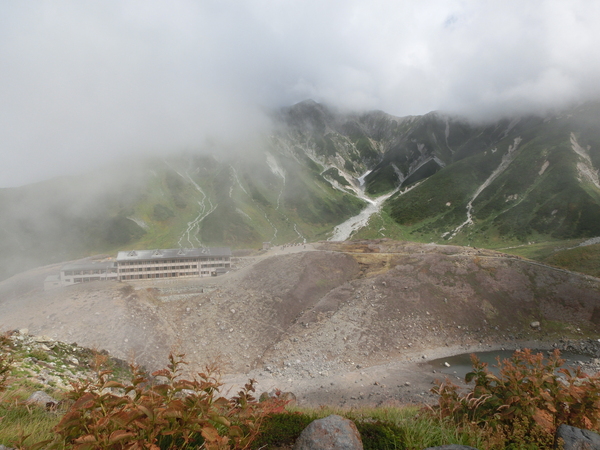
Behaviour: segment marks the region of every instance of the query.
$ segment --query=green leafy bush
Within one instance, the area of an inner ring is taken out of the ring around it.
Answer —
[[[600,374],[589,376],[582,371],[581,367],[571,368],[562,367],[565,361],[560,358],[560,353],[557,349],[546,359],[541,353],[533,354],[529,349],[514,352],[510,359],[498,360],[499,376],[494,375],[483,362],[472,356],[474,370],[466,375],[465,382],[475,382],[475,387],[462,394],[458,386],[448,381],[440,383],[431,391],[440,396],[437,409],[442,417],[451,419],[459,426],[475,426],[488,429],[497,442],[501,437],[501,446],[509,448],[552,448],[554,432],[561,423],[582,428],[600,430]]]

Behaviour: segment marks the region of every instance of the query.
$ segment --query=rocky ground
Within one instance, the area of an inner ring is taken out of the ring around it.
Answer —
[[[600,324],[600,280],[559,270],[496,252],[453,246],[426,245],[384,240],[358,242],[299,245],[236,258],[233,271],[221,277],[171,281],[126,283],[100,282],[42,291],[43,277],[58,270],[55,265],[24,273],[0,283],[0,330],[27,328],[29,333],[93,348],[105,349],[118,358],[134,359],[152,369],[165,366],[169,351],[185,352],[192,373],[212,361],[219,361],[227,386],[234,387],[251,377],[259,380],[259,391],[276,388],[297,393],[300,403],[342,405],[375,404],[432,400],[428,392],[437,373],[426,363],[433,358],[477,350],[521,347],[530,342],[537,348],[571,345],[564,339],[597,338]]]
[[[21,385],[27,385],[35,388],[53,391],[65,391],[71,389],[72,383],[83,382],[96,378],[95,368],[101,360],[104,368],[113,370],[114,375],[119,377],[128,374],[128,367],[127,362],[113,358],[105,351],[99,353],[91,349],[79,346],[75,343],[68,343],[57,341],[47,336],[32,336],[25,329],[6,332],[0,339],[0,353],[4,355],[10,355],[10,366],[14,377],[19,379]],[[9,382],[13,381],[12,377]]]

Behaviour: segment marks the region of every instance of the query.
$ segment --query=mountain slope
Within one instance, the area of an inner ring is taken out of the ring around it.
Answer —
[[[343,113],[311,101],[305,101],[272,114],[272,130],[235,148],[215,141],[185,152],[172,152],[163,157],[140,157],[97,169],[92,175],[56,179],[20,188],[0,189],[0,280],[25,268],[86,255],[136,247],[157,248],[211,245],[258,249],[264,241],[282,245],[331,238],[335,226],[359,213],[368,202],[375,213],[354,238],[388,237],[432,242],[448,242],[498,248],[531,242],[583,239],[600,235],[600,104],[590,103],[547,117],[515,117],[484,124],[469,123],[461,118],[435,112],[423,116],[395,117],[383,112]],[[384,194],[390,197],[379,210]],[[359,227],[356,220],[349,230]]]
[[[337,188],[320,173],[324,170],[303,154],[282,152],[266,143],[263,147],[238,156],[227,151],[221,158],[208,153],[188,153],[104,167],[87,176],[55,179],[26,187],[0,190],[0,280],[26,268],[91,254],[135,247],[150,248],[193,247],[203,246],[260,247],[265,240],[277,244],[312,241],[324,238],[338,222],[359,212],[364,202],[348,191]]]
[[[600,109],[596,106],[575,109],[571,114],[542,121],[534,118],[506,130],[502,139],[444,168],[407,194],[390,199],[386,207],[387,212],[398,224],[410,227],[412,235],[420,239],[451,239],[460,243],[475,243],[482,246],[493,245],[494,241],[509,242],[524,242],[531,240],[582,238],[600,235],[600,186],[597,167],[600,167],[600,135],[596,126],[600,123]]]

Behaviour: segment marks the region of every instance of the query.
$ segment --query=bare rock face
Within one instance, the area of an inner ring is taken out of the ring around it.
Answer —
[[[561,438],[564,444],[562,448],[565,450],[600,450],[600,435],[591,431],[581,429],[571,426],[562,424],[558,428],[556,434],[556,442],[558,443]]]
[[[325,418],[313,421],[300,435],[294,446],[294,450],[363,450],[363,445],[358,430],[353,422],[338,415],[331,415]]]

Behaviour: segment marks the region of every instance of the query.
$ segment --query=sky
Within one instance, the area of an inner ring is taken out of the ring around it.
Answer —
[[[464,115],[475,120],[492,120],[504,115],[543,112],[600,97],[600,2],[593,0],[208,0],[38,0],[26,1],[0,1],[0,187],[18,186],[57,176],[91,169],[120,157],[192,149],[215,137],[241,147],[248,136],[268,126],[264,112],[310,99],[351,111],[378,109],[398,116],[423,114],[435,110]]]

